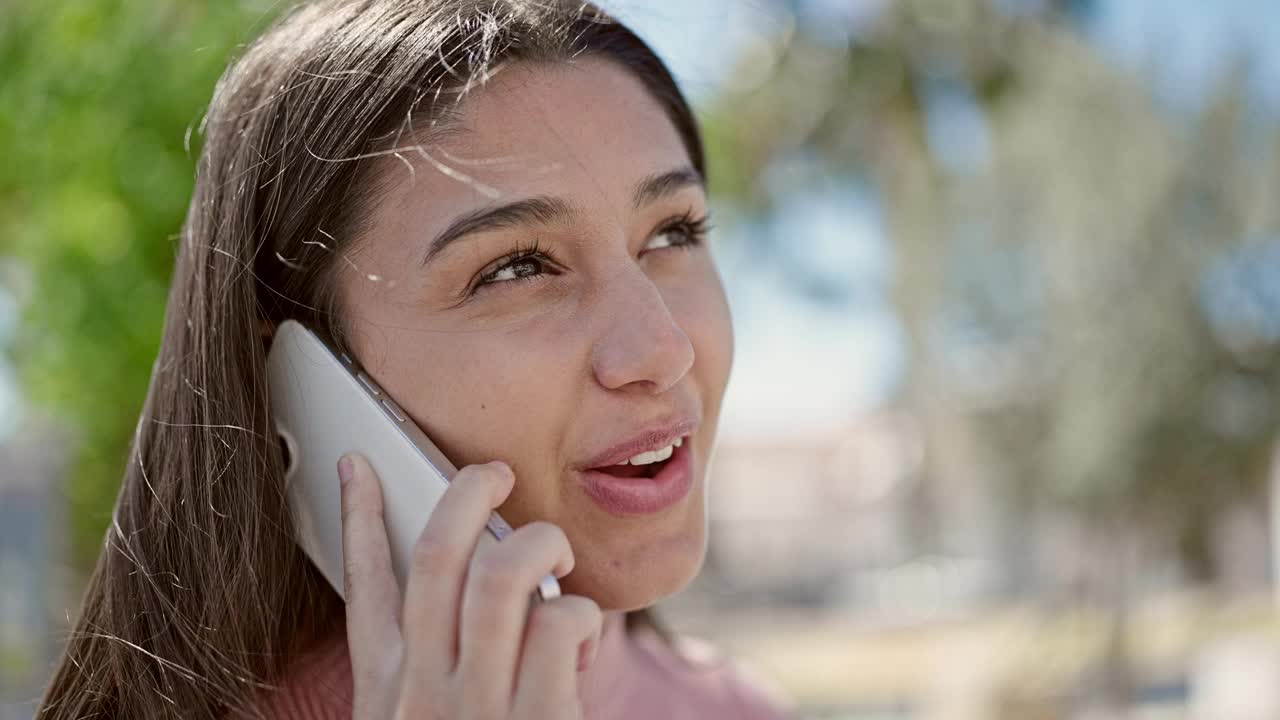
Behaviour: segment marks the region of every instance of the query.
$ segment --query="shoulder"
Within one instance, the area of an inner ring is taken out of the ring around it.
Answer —
[[[234,717],[264,718],[271,720],[347,720],[351,717],[353,690],[350,661],[344,634],[340,634],[292,661],[283,678],[271,688],[263,690],[255,696],[245,712]]]
[[[796,711],[794,701],[784,689],[757,668],[742,660],[730,657],[710,642],[693,636],[676,635],[670,645],[650,629],[636,631],[635,645],[650,662],[669,679],[676,692],[684,694],[687,702],[704,708],[709,712],[705,717],[721,717],[748,720],[792,720]]]

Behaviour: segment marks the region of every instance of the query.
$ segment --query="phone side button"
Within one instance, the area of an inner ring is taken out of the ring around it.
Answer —
[[[382,404],[395,420],[399,422],[405,422],[406,418],[402,412],[393,402],[388,399],[383,399]]]
[[[365,386],[367,390],[375,396],[381,395],[381,388],[370,378],[362,372],[357,374],[357,378],[361,384]]]

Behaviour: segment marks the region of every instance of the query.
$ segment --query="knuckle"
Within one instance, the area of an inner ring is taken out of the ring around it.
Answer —
[[[582,604],[584,609],[583,611],[586,618],[592,625],[599,627],[603,620],[603,612],[599,605],[593,599],[589,598],[583,597]]]
[[[507,594],[516,591],[516,581],[515,564],[502,553],[491,552],[478,559],[472,571],[475,588],[486,594],[495,595]]]
[[[410,562],[413,570],[417,572],[435,573],[448,569],[463,552],[459,544],[446,537],[441,537],[428,526],[419,537],[412,549]]]
[[[567,549],[570,545],[566,534],[560,526],[547,521],[536,520],[528,523],[524,526],[528,533],[544,538],[548,541],[561,546]]]
[[[369,557],[348,557],[345,564],[345,571],[343,575],[344,595],[349,603],[352,598],[353,588],[363,584],[381,575],[389,575],[393,572],[389,562],[385,557],[375,556]]]
[[[358,593],[358,588],[366,583],[374,572],[365,559],[350,559],[347,563],[343,574],[344,596],[349,603],[353,596],[353,591]]]
[[[342,526],[346,527],[365,517],[381,517],[383,508],[379,496],[364,488],[358,488],[349,486],[341,491],[340,504],[340,518]]]
[[[355,494],[354,490],[347,489],[342,495],[342,500],[340,510],[341,523],[344,527],[349,525],[355,516],[363,512],[363,504]]]
[[[574,600],[572,613],[575,623],[580,627],[591,629],[599,628],[603,620],[603,614],[601,609],[595,601],[584,596],[570,596]]]
[[[485,497],[492,504],[492,499],[505,497],[513,485],[514,477],[509,467],[504,463],[496,461],[490,463],[467,465],[458,472],[451,483],[451,487],[458,487],[458,491],[469,495],[473,494]]]
[[[526,536],[528,541],[547,547],[566,557],[572,561],[573,557],[572,547],[566,533],[560,526],[546,521],[537,520],[525,524],[514,533]]]
[[[344,576],[344,597],[350,599],[353,594],[353,589],[357,583],[360,576],[360,567],[358,563],[353,562],[349,562]]]
[[[529,632],[535,634],[557,635],[566,633],[575,624],[573,610],[567,604],[553,601],[540,604],[533,609],[528,618]]]
[[[559,599],[565,602],[560,603],[562,616],[560,628],[561,632],[573,634],[583,634],[591,632],[599,628],[603,619],[603,614],[597,603],[593,600],[583,596],[569,595]]]
[[[459,478],[464,478],[466,483],[472,483],[487,486],[498,484],[504,484],[513,478],[509,466],[499,461],[467,465],[456,474],[454,482]]]

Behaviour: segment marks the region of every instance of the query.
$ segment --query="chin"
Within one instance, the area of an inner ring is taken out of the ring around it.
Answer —
[[[578,566],[573,572],[561,579],[561,585],[564,592],[590,597],[604,611],[631,611],[648,607],[683,590],[697,576],[704,562],[706,551],[705,525],[699,522],[698,527],[652,545],[643,553],[633,553],[625,561],[615,557],[596,557]]]

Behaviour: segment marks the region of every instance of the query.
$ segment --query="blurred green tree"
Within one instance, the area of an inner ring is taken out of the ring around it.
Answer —
[[[201,117],[215,83],[236,46],[269,19],[274,4],[244,0],[120,0],[112,2],[78,2],[74,0],[15,0],[0,5],[0,212],[0,256],[9,256],[10,284],[30,286],[17,336],[8,348],[29,402],[51,409],[74,434],[76,459],[66,487],[75,561],[82,569],[92,563],[99,550],[156,353],[179,230],[192,188]]]
[[[1034,12],[1006,13],[987,0],[904,0],[888,4],[874,22],[842,34],[799,2],[779,3],[797,22],[782,22],[750,49],[737,73],[740,87],[720,98],[710,115],[713,185],[745,210],[763,215],[790,196],[823,186],[832,175],[867,178],[883,206],[897,261],[893,301],[906,338],[908,366],[898,401],[921,420],[929,450],[920,471],[921,553],[947,552],[938,544],[946,525],[973,521],[947,509],[958,495],[983,489],[960,482],[975,475],[1004,504],[1006,568],[1028,564],[1029,524],[1045,506],[1075,514],[1102,551],[1090,570],[1093,599],[1115,610],[1118,643],[1136,546],[1180,544],[1184,569],[1195,580],[1212,580],[1205,538],[1222,509],[1262,498],[1280,429],[1280,313],[1274,290],[1280,267],[1280,125],[1273,115],[1251,112],[1240,63],[1199,110],[1163,108],[1147,82],[1104,60],[1074,23],[1091,3],[1049,1]],[[1125,703],[1123,662],[1103,674],[1114,702]],[[786,166],[788,183],[762,181]]]
[[[1269,258],[1268,244],[1280,243],[1280,125],[1273,117],[1245,118],[1248,99],[1240,82],[1225,81],[1200,114],[1183,116],[1158,107],[1147,85],[1103,60],[1064,20],[1087,3],[1048,3],[1041,14],[1008,15],[985,0],[894,2],[861,36],[834,43],[812,23],[785,23],[748,53],[741,72],[756,78],[720,99],[709,115],[715,188],[747,211],[761,213],[833,175],[870,177],[887,214],[898,270],[894,301],[908,338],[910,367],[901,400],[927,419],[934,440],[963,434],[991,449],[1017,482],[1033,482],[1036,495],[1066,502],[1082,510],[1177,524],[1263,482],[1280,425],[1280,337],[1242,314],[1223,326],[1223,318],[1265,304],[1268,281],[1225,276],[1220,268],[1230,256]],[[974,159],[962,158],[929,128],[939,95],[958,95],[972,103],[983,127]],[[760,181],[797,156],[816,160],[784,185]],[[1205,298],[1233,285],[1235,307],[1220,307],[1216,320]],[[945,457],[924,473],[945,474]],[[785,3],[803,17],[803,3]]]

